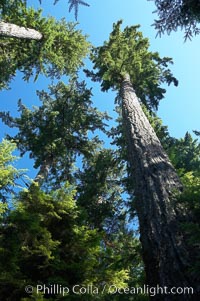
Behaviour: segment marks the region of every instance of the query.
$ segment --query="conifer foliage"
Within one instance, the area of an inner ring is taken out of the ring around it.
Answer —
[[[91,89],[87,89],[84,82],[80,83],[74,81],[67,85],[59,81],[56,85],[50,86],[49,93],[42,91],[37,93],[42,103],[41,107],[35,107],[31,110],[25,107],[20,100],[18,104],[21,115],[18,119],[10,116],[9,112],[1,113],[1,117],[8,126],[19,128],[19,133],[15,136],[7,138],[16,142],[22,155],[26,152],[30,152],[30,157],[35,159],[35,168],[39,167],[42,169],[48,168],[50,173],[54,175],[54,182],[56,178],[57,184],[64,180],[68,179],[73,168],[72,168],[77,156],[80,155],[87,157],[91,156],[100,143],[100,141],[97,136],[88,140],[88,134],[93,133],[98,129],[104,131],[104,125],[103,120],[108,118],[107,114],[99,112],[96,108],[93,108],[91,98],[92,94]],[[48,175],[40,174],[44,182],[47,181]]]
[[[162,85],[174,83],[175,87],[179,83],[168,68],[172,61],[169,57],[160,58],[159,53],[149,51],[149,40],[144,38],[137,25],[121,29],[122,20],[114,24],[109,40],[99,47],[92,47],[91,59],[94,64],[94,70],[85,72],[95,81],[100,81],[103,92],[112,89],[117,91],[116,110],[119,114],[118,125],[110,131],[107,126],[110,119],[107,113],[101,112],[93,105],[92,89],[83,81],[79,79],[79,72],[90,46],[86,38],[74,23],[68,23],[64,20],[58,21],[51,17],[44,18],[41,11],[28,8],[25,0],[8,1],[0,0],[0,9],[2,21],[26,28],[33,28],[42,34],[42,39],[38,40],[7,36],[0,36],[0,89],[8,87],[18,70],[23,73],[24,82],[32,78],[40,80],[41,73],[50,79],[49,89],[36,92],[41,105],[25,104],[26,99],[18,100],[18,116],[7,112],[0,112],[1,121],[13,130],[0,144],[0,300],[9,301],[81,300],[86,301],[139,301],[150,300],[146,294],[127,294],[127,289],[142,287],[146,280],[153,286],[181,286],[199,283],[199,243],[200,153],[199,143],[188,132],[182,140],[170,137],[167,129],[156,115],[155,110],[166,92]],[[32,179],[25,177],[26,170],[17,168],[14,151],[33,160]],[[85,1],[68,1],[70,11],[74,8],[76,19],[79,5],[89,6]],[[68,288],[69,292],[64,296],[58,292],[48,293],[48,289],[55,285]],[[94,286],[96,294],[89,290],[82,294],[72,290],[75,285],[84,288]],[[113,139],[114,148],[106,148],[103,141],[104,137]],[[138,218],[140,223],[140,234],[133,226],[133,218]],[[157,295],[154,300],[171,301],[171,296]],[[37,285],[47,287],[45,291],[37,292]],[[190,296],[182,295],[180,300],[190,300]],[[174,165],[173,167],[160,142],[160,140]],[[196,261],[192,261],[186,245]],[[28,293],[24,288],[33,287]],[[113,292],[116,287],[121,293]]]
[[[141,32],[139,30],[139,25],[128,27],[121,31],[122,19],[115,24],[113,26],[113,31],[111,32],[109,41],[104,42],[104,45],[93,49],[93,54],[90,56],[94,63],[94,69],[98,69],[96,73],[87,71],[85,72],[94,79],[101,81],[101,86],[103,91],[107,91],[108,89],[113,88],[119,92],[121,82],[123,78],[127,73],[130,75],[131,81],[134,85],[134,88],[138,96],[145,105],[149,108],[157,108],[159,101],[163,98],[166,91],[161,85],[165,82],[168,84],[174,83],[177,87],[178,81],[172,74],[168,66],[173,63],[171,58],[166,57],[160,58],[157,52],[154,53],[149,51],[149,43],[148,39],[143,37]]]
[[[89,6],[89,4],[84,1],[80,0],[70,0],[68,1],[69,5],[69,13],[74,7],[75,13],[75,17],[77,21],[78,15],[78,9],[79,5]],[[56,0],[55,2],[57,2]]]
[[[157,8],[156,12],[158,15],[159,19],[155,21],[154,25],[156,30],[157,30],[159,35],[163,34],[166,31],[169,35],[173,31],[177,31],[177,29],[185,30],[185,40],[191,39],[193,35],[196,35],[200,33],[199,23],[200,19],[200,4],[199,0],[177,0],[173,1],[167,0],[147,0],[150,1],[154,1]]]
[[[122,117],[122,134],[124,138],[129,176],[129,186],[134,194],[133,204],[139,217],[141,241],[143,249],[143,256],[148,285],[157,286],[155,284],[180,286],[184,284],[198,286],[198,282],[188,271],[193,265],[196,257],[187,243],[184,237],[188,235],[181,229],[181,221],[186,220],[184,212],[174,204],[173,193],[181,194],[182,185],[178,176],[153,129],[143,111],[141,106],[142,102],[149,109],[156,108],[159,102],[163,98],[165,91],[162,87],[163,82],[177,84],[177,80],[173,76],[167,65],[172,62],[170,58],[160,58],[158,53],[153,53],[148,50],[149,44],[147,39],[143,38],[142,33],[137,31],[138,26],[127,27],[122,31],[120,27],[123,22],[120,21],[114,25],[108,41],[102,46],[95,48],[91,56],[96,72],[85,71],[95,80],[99,80],[103,91],[113,88],[118,91],[118,101],[121,107]],[[155,300],[169,301],[167,296],[156,295]],[[189,296],[181,296],[182,300],[189,300]]]
[[[34,162],[34,167],[38,169],[38,173],[33,180],[28,180],[20,193],[14,189],[15,177],[21,174],[6,162],[12,161],[11,148],[7,149],[7,158],[0,167],[1,196],[3,197],[0,209],[1,218],[0,229],[0,262],[0,297],[6,301],[13,300],[58,300],[63,299],[60,295],[38,294],[35,289],[38,284],[50,286],[54,284],[66,286],[72,291],[74,285],[86,286],[95,285],[104,294],[94,296],[90,293],[84,295],[71,293],[63,298],[70,300],[106,300],[110,297],[107,289],[103,290],[105,283],[108,289],[113,283],[119,288],[124,288],[134,283],[143,283],[143,266],[140,255],[140,244],[138,238],[127,227],[127,209],[122,195],[124,191],[120,178],[123,171],[119,165],[115,152],[104,148],[102,142],[96,134],[100,132],[107,135],[106,124],[109,119],[108,114],[99,112],[92,104],[92,90],[87,88],[85,82],[78,82],[75,73],[82,64],[82,59],[88,48],[88,44],[83,36],[74,30],[74,25],[62,22],[64,29],[62,38],[67,39],[65,59],[56,36],[62,34],[61,25],[49,19],[52,24],[52,33],[48,32],[46,37],[51,40],[50,47],[44,51],[45,55],[51,55],[55,61],[46,61],[44,57],[40,59],[45,69],[40,65],[37,70],[37,50],[39,46],[32,41],[27,49],[27,41],[16,43],[16,49],[5,48],[5,55],[10,55],[10,62],[18,54],[29,50],[32,60],[27,59],[25,64],[22,57],[20,71],[24,71],[24,79],[28,80],[35,67],[37,76],[44,72],[49,76],[59,79],[62,74],[71,75],[67,84],[61,81],[49,86],[49,91],[38,91],[37,94],[41,102],[41,106],[29,108],[23,104],[22,100],[18,101],[19,116],[13,116],[8,112],[0,112],[1,120],[8,126],[17,130],[16,134],[7,136],[9,146],[14,142],[21,156],[27,153]],[[4,72],[1,82],[3,86],[10,81],[16,70],[14,59],[6,76]],[[25,22],[36,20],[40,13],[32,10],[29,17],[28,13],[24,18]],[[25,291],[25,285],[32,285],[34,289],[29,296]],[[13,199],[6,197],[4,192],[8,192],[13,188]],[[15,43],[12,39],[7,38],[2,42]],[[119,296],[115,295],[113,300],[119,300]],[[58,53],[53,47],[54,43],[58,49]],[[15,10],[17,20],[20,14],[18,9],[18,15]],[[66,27],[71,30],[66,32]],[[130,277],[134,274],[134,280]],[[55,65],[56,60],[59,66]]]
[[[42,17],[42,10],[37,11],[32,8],[28,8],[23,4],[14,7],[10,4],[2,14],[3,21],[27,28],[33,28],[42,34],[42,39],[40,40],[15,38],[6,36],[0,36],[0,68],[1,72],[0,83],[0,87],[6,87],[16,74],[16,71],[21,71],[24,79],[28,81],[33,75],[35,81],[38,77],[40,73],[52,78],[57,78],[63,75],[71,75],[75,73],[77,69],[83,65],[82,59],[88,54],[89,44],[81,31],[76,29],[76,24],[67,22],[63,19],[58,21],[51,17],[48,18]]]

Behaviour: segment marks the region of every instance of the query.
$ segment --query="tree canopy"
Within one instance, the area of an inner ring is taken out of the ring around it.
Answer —
[[[48,92],[44,91],[36,92],[41,101],[41,106],[29,109],[20,101],[18,102],[19,116],[14,118],[9,112],[1,112],[1,118],[9,126],[18,128],[18,134],[7,136],[10,141],[14,141],[22,155],[29,153],[39,171],[42,181],[32,180],[20,193],[16,193],[12,203],[12,211],[5,205],[1,206],[2,215],[1,232],[1,246],[0,255],[2,263],[0,267],[0,296],[6,300],[13,299],[26,300],[27,295],[24,291],[24,283],[31,283],[35,288],[38,283],[56,283],[71,288],[75,285],[95,285],[102,291],[102,283],[106,283],[107,288],[114,283],[120,288],[124,288],[129,285],[143,282],[143,265],[140,258],[140,244],[138,238],[127,227],[127,211],[125,202],[122,196],[124,190],[120,177],[124,170],[119,165],[116,155],[113,150],[104,149],[101,140],[95,135],[95,131],[101,131],[106,134],[106,123],[109,119],[108,114],[99,112],[92,104],[92,91],[86,87],[85,83],[72,79],[67,85],[62,82],[50,86]],[[69,294],[68,298],[85,300],[99,300],[99,296]],[[107,300],[109,294],[106,289],[100,300]],[[41,168],[47,167],[48,160],[48,170],[46,174],[40,172]],[[33,293],[31,297],[38,301],[40,294]],[[42,300],[48,300],[48,294],[41,294]],[[77,161],[80,156],[83,163],[77,166]],[[115,301],[119,300],[119,296],[115,295]],[[8,263],[5,268],[4,262]]]
[[[91,94],[91,90],[86,88],[86,84],[75,81],[66,86],[63,82],[59,82],[54,86],[50,86],[49,93],[42,91],[37,93],[43,104],[39,107],[35,107],[31,110],[27,108],[19,101],[18,106],[22,116],[15,118],[11,117],[9,112],[1,113],[2,120],[10,127],[16,127],[20,130],[17,135],[9,138],[16,143],[22,155],[26,152],[30,152],[30,157],[35,159],[35,169],[41,166],[47,162],[50,166],[50,172],[54,174],[54,179],[56,175],[57,183],[66,180],[72,171],[74,162],[76,161],[76,157],[82,155],[86,157],[92,156],[100,143],[99,137],[95,136],[89,140],[88,133],[95,133],[96,129],[104,131],[105,123],[102,121],[108,119],[107,113],[100,113],[97,109],[92,107]]]
[[[159,19],[155,20],[154,26],[158,33],[160,35],[166,32],[169,34],[173,31],[177,31],[179,28],[184,31],[185,36],[185,40],[191,39],[193,35],[196,35],[200,33],[199,23],[200,19],[200,4],[198,0],[179,0],[173,1],[167,0],[147,0],[150,1],[154,1],[157,8],[156,12],[158,15]]]
[[[180,221],[180,230],[185,233],[186,241],[194,255],[195,261],[193,266],[187,271],[187,275],[198,282],[200,277],[199,242],[200,227],[199,223],[200,171],[200,143],[187,132],[183,138],[178,139],[170,136],[168,129],[157,115],[156,110],[166,91],[166,85],[173,83],[176,87],[178,82],[169,68],[173,60],[167,57],[161,58],[158,52],[150,51],[149,40],[142,35],[139,25],[123,27],[121,20],[114,24],[108,40],[102,46],[92,47],[75,23],[68,23],[64,18],[58,21],[52,17],[42,17],[42,11],[29,8],[25,0],[0,0],[0,10],[2,22],[36,30],[41,33],[42,38],[38,40],[0,35],[0,89],[12,88],[12,81],[19,70],[23,75],[24,84],[32,78],[39,81],[44,74],[49,81],[49,88],[38,91],[32,104],[24,99],[18,100],[18,113],[14,114],[9,111],[0,111],[0,117],[3,123],[12,129],[0,143],[0,299],[7,301],[49,300],[122,301],[147,301],[150,297],[144,292],[140,294],[113,293],[113,289],[143,288],[146,280],[146,270],[142,257],[144,253],[140,242],[142,230],[138,228],[138,214],[136,210],[136,187],[130,172],[131,165],[128,156],[128,148],[123,121],[121,84],[128,74],[130,78],[130,83],[139,97],[139,102],[151,125],[163,146],[181,179],[184,192],[177,195],[173,190],[172,200],[177,212],[180,208],[188,218]],[[94,65],[94,71],[85,70],[86,75],[100,83],[103,91],[113,90],[117,91],[116,106],[118,117],[112,129],[110,129],[110,116],[105,112],[101,112],[94,104],[93,89],[82,79],[85,75],[79,72],[88,53]],[[15,162],[19,156],[33,160],[32,179],[25,177],[27,170],[18,168]],[[65,296],[47,291],[37,292],[37,285],[45,285],[49,288],[54,284],[69,288],[70,292]],[[146,164],[140,187],[145,183],[146,175],[150,174],[151,179],[155,178],[155,170],[159,168],[159,174],[163,174],[164,164],[154,164],[154,169]],[[162,240],[164,247],[152,252],[157,258],[164,250],[170,259],[172,239],[165,242],[168,233],[164,233]],[[98,288],[98,293],[75,294],[72,290],[75,284],[85,288],[91,285]],[[148,220],[155,224],[157,212],[165,206],[164,201],[157,211],[147,206],[144,220]],[[68,0],[69,11],[74,10],[77,19],[79,5],[89,6],[88,2],[77,0]],[[172,216],[159,215],[162,227],[171,222]],[[145,244],[153,244],[153,234],[161,231],[159,227],[155,227]],[[140,156],[147,164],[149,156],[144,152],[140,152]],[[24,290],[27,285],[34,289],[28,293]],[[134,147],[141,138],[136,135]],[[105,140],[111,142],[108,148],[104,145]],[[159,265],[153,267],[152,277]],[[34,105],[37,97],[40,102],[38,106]],[[139,158],[134,157],[133,161],[137,163]],[[151,144],[149,132],[147,136]],[[174,222],[170,230],[174,230]],[[158,247],[161,241],[156,241]],[[170,264],[168,270],[173,270]],[[60,0],[53,0],[55,4]]]
[[[121,31],[122,19],[115,24],[113,24],[113,30],[110,35],[109,40],[105,42],[103,46],[94,48],[91,57],[94,64],[94,69],[98,69],[96,73],[87,71],[85,72],[94,79],[101,81],[101,86],[103,91],[106,91],[111,88],[117,89],[119,91],[121,82],[124,75],[129,74],[131,81],[138,96],[144,104],[150,108],[157,108],[159,101],[163,98],[166,91],[161,85],[166,82],[169,86],[170,82],[178,86],[178,81],[172,74],[167,65],[172,64],[172,59],[167,57],[161,58],[157,52],[154,53],[149,50],[149,43],[148,39],[143,37],[142,32],[138,31],[139,25],[123,28],[125,29]]]
[[[29,80],[32,75],[36,81],[39,74],[43,74],[51,78],[58,78],[64,75],[71,75],[75,73],[79,67],[83,66],[83,59],[87,55],[89,48],[89,44],[81,31],[76,29],[76,24],[72,23],[68,23],[63,19],[60,21],[56,21],[53,17],[43,18],[41,9],[37,11],[32,8],[27,8],[23,3],[11,10],[12,14],[6,9],[2,16],[4,22],[8,22],[28,28],[33,28],[42,34],[42,40],[32,40],[11,38],[2,36],[0,37],[1,53],[0,66],[1,72],[0,87],[6,87],[15,75],[17,70],[21,71],[25,80]]]

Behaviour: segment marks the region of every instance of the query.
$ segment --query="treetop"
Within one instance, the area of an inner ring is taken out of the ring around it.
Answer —
[[[120,19],[117,23],[113,24],[113,29],[108,40],[104,42],[103,46],[93,48],[91,58],[94,64],[94,69],[98,69],[97,73],[86,71],[86,73],[94,79],[92,80],[97,80],[101,81],[101,86],[103,91],[106,91],[112,88],[119,91],[121,83],[127,73],[129,74],[131,82],[133,85],[139,98],[149,107],[153,108],[157,108],[159,101],[163,98],[166,91],[162,86],[163,83],[178,85],[178,81],[172,74],[168,66],[168,65],[173,63],[171,58],[165,57],[161,59],[158,52],[151,52],[149,49],[150,44],[148,39],[143,37],[143,33],[138,30],[140,26],[138,25],[124,27],[124,30],[121,29],[122,21]]]

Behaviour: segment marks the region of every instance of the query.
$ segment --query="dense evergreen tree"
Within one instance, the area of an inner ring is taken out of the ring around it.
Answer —
[[[182,189],[182,185],[177,174],[172,166],[153,129],[141,108],[141,101],[150,108],[157,106],[159,101],[163,96],[166,91],[159,86],[164,82],[178,84],[167,67],[171,60],[168,58],[161,59],[157,53],[148,52],[148,40],[143,38],[141,33],[137,31],[138,26],[126,27],[123,32],[120,29],[121,21],[114,25],[114,26],[108,42],[105,42],[103,46],[95,48],[93,52],[92,59],[94,63],[94,69],[98,69],[97,73],[91,72],[86,72],[96,80],[101,80],[102,91],[111,88],[117,89],[119,93],[119,99],[122,109],[123,132],[126,142],[129,170],[132,181],[132,188],[136,197],[134,202],[139,218],[141,239],[143,250],[143,257],[146,269],[147,281],[152,286],[159,284],[162,286],[191,286],[195,283],[189,278],[187,272],[192,260],[185,243],[183,234],[180,229],[179,222],[183,218],[183,214],[175,205],[173,201],[173,194],[175,191],[180,193]],[[163,295],[156,295],[155,300],[172,300],[171,296]],[[190,296],[181,296],[181,300],[189,300]],[[136,94],[141,98],[139,100]]]
[[[13,38],[11,34],[10,37],[3,35],[0,36],[0,68],[1,72],[0,81],[0,88],[5,88],[14,76],[17,70],[22,72],[25,80],[29,80],[34,74],[36,80],[39,74],[43,74],[51,78],[74,74],[77,70],[77,68],[83,65],[82,59],[88,54],[89,44],[86,40],[86,37],[82,35],[81,31],[76,29],[76,25],[72,23],[68,23],[63,19],[60,21],[56,21],[53,17],[45,18],[41,16],[41,10],[36,11],[32,8],[27,8],[23,5],[19,5],[19,7],[14,7],[14,10],[6,10],[2,13],[3,23],[1,24],[11,23],[24,28],[32,28],[39,32],[42,36],[41,40],[37,40],[26,38]]]
[[[174,142],[168,148],[168,152],[171,160],[176,169],[180,172],[179,173],[183,175],[188,172],[193,172],[198,173],[200,170],[200,163],[199,159],[200,155],[200,146],[197,139],[193,139],[191,135],[187,131],[184,138],[174,140]]]
[[[90,210],[83,204],[83,188],[79,189],[82,193],[81,202],[79,193],[75,191],[74,187],[68,184],[63,184],[61,188],[45,193],[40,189],[37,183],[33,183],[29,189],[25,189],[15,200],[11,212],[5,209],[1,212],[0,237],[1,244],[0,255],[0,295],[5,301],[12,300],[44,300],[48,299],[55,300],[100,300],[106,300],[110,296],[108,287],[114,284],[119,288],[124,288],[131,284],[141,282],[142,270],[139,242],[137,238],[133,238],[133,233],[127,230],[124,220],[123,215],[117,217],[114,208],[110,209],[108,204],[107,211],[102,212],[101,208],[96,208],[101,216],[102,220],[102,226],[94,225],[89,215],[92,205],[90,205]],[[65,298],[56,294],[36,294],[28,297],[24,290],[25,286],[29,284],[36,288],[38,284],[52,285],[55,283],[72,289],[73,285],[87,286],[92,284],[101,291],[106,283],[105,293],[94,295],[90,293],[82,295],[71,293]],[[108,173],[107,169],[111,170],[112,164],[107,161],[105,169],[102,165],[100,170],[95,173]],[[105,188],[105,183],[100,179],[96,179],[96,186]],[[94,200],[94,195],[87,192],[87,202]],[[108,219],[113,215],[114,220],[108,229]],[[134,273],[134,282],[130,278],[130,273]],[[113,300],[119,300],[119,295],[114,295]],[[112,191],[110,198],[107,191],[108,200],[112,198]],[[98,204],[99,195],[95,196]],[[91,191],[94,183],[90,183]],[[102,192],[102,200],[104,195]]]
[[[0,296],[5,300],[19,300],[27,295],[24,289],[24,284],[30,284],[35,287],[39,284],[44,284],[49,285],[54,283],[68,287],[72,290],[73,285],[82,285],[93,284],[101,288],[101,284],[103,280],[108,284],[117,282],[118,287],[125,287],[128,277],[128,270],[124,269],[124,264],[116,264],[117,260],[123,260],[122,255],[108,247],[101,247],[102,236],[103,234],[96,229],[90,229],[87,225],[87,219],[83,209],[78,208],[75,202],[75,190],[67,184],[60,189],[47,194],[39,190],[38,185],[32,185],[30,189],[20,194],[19,199],[15,204],[15,207],[8,215],[1,226],[1,250],[0,255],[1,259],[0,274]],[[92,296],[78,296],[72,293],[70,298],[78,300],[87,300]],[[60,300],[59,296],[53,296],[46,294],[46,298],[51,297],[55,300]]]
[[[39,173],[32,184],[16,198],[12,210],[5,213],[5,207],[1,228],[1,238],[0,295],[5,300],[23,300],[27,296],[23,289],[26,283],[31,285],[56,283],[65,286],[93,284],[101,290],[106,282],[105,294],[101,295],[101,300],[109,298],[109,286],[114,284],[120,288],[126,287],[133,282],[129,275],[135,273],[135,283],[142,283],[143,268],[140,256],[140,246],[138,238],[134,238],[133,233],[128,230],[126,222],[127,214],[122,195],[123,191],[120,180],[120,170],[113,151],[102,149],[101,141],[96,137],[89,139],[88,134],[93,132],[97,129],[106,133],[103,120],[108,118],[107,114],[100,113],[97,109],[92,107],[91,96],[91,90],[86,88],[85,84],[72,81],[68,86],[61,82],[54,86],[50,86],[50,93],[38,92],[42,105],[38,108],[28,109],[19,101],[20,117],[14,118],[8,113],[2,113],[1,116],[4,122],[11,127],[16,126],[19,131],[17,135],[9,138],[16,143],[22,154],[29,152],[31,157],[35,159],[35,167],[39,167]],[[82,295],[72,294],[65,299],[76,300],[99,300],[100,296]],[[78,156],[82,156],[83,166],[79,165],[80,171],[73,167]],[[53,296],[51,300],[59,300],[60,296]],[[36,294],[34,298],[38,301],[40,296]],[[71,185],[65,184],[66,180],[70,181]],[[119,296],[115,295],[115,301],[119,300]],[[43,299],[50,297],[46,295]],[[46,175],[43,170],[47,170]]]
[[[19,170],[17,169],[12,165],[17,158],[17,157],[12,154],[12,152],[16,149],[16,145],[14,143],[7,140],[3,140],[0,144],[0,200],[2,203],[6,203],[7,199],[11,193],[12,193],[14,188],[18,185],[19,185],[19,181],[17,181],[21,178],[22,180],[23,173],[26,170]]]
[[[51,181],[51,175],[53,175],[52,184],[58,185],[63,181],[67,180],[73,170],[73,165],[78,155],[83,155],[86,157],[92,156],[96,148],[100,143],[99,137],[95,136],[89,140],[88,134],[93,133],[98,129],[104,131],[104,121],[109,118],[106,113],[100,113],[97,109],[92,107],[92,103],[91,98],[92,94],[91,89],[87,89],[84,82],[80,83],[73,81],[68,86],[61,82],[54,86],[50,86],[49,93],[42,91],[37,93],[43,104],[39,107],[35,107],[31,110],[27,108],[19,101],[19,110],[22,116],[15,118],[11,117],[9,112],[1,113],[2,120],[10,127],[18,127],[19,133],[13,137],[7,136],[13,141],[15,141],[22,155],[29,150],[30,157],[35,159],[35,167],[40,169],[36,180],[42,183],[48,180]]]

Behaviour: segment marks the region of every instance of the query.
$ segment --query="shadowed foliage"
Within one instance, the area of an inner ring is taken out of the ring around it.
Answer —
[[[155,21],[154,26],[160,36],[166,31],[169,35],[172,31],[176,31],[179,29],[184,30],[184,34],[185,40],[191,39],[193,35],[196,35],[200,33],[200,29],[199,25],[200,19],[200,0],[173,0],[175,1],[167,0],[147,0],[150,1],[154,1],[157,8],[156,12],[159,18]]]

